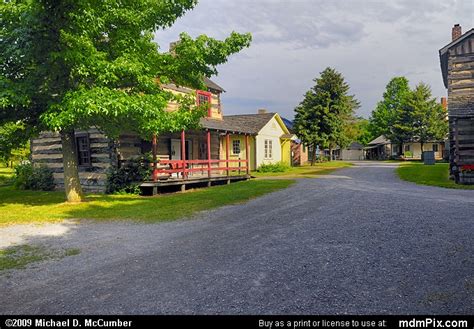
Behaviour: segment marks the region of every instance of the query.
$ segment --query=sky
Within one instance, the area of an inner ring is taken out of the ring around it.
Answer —
[[[169,29],[156,31],[155,40],[163,51],[167,51],[171,42],[177,40],[181,32],[186,32],[194,37],[203,34],[219,39],[224,39],[233,31],[242,33],[251,32],[253,39],[251,46],[230,57],[228,62],[218,67],[219,75],[211,78],[227,91],[222,96],[224,115],[254,113],[261,107],[290,119],[294,117],[294,109],[302,100],[304,95],[314,84],[313,80],[327,67],[332,67],[342,73],[351,88],[350,93],[355,95],[362,105],[356,114],[367,118],[382,97],[386,85],[393,76],[404,76],[408,78],[412,87],[423,81],[431,86],[434,97],[438,98],[446,95],[440,71],[438,50],[451,41],[451,29],[454,24],[461,24],[463,33],[474,27],[474,0],[349,0],[201,0],[193,10],[188,12]]]

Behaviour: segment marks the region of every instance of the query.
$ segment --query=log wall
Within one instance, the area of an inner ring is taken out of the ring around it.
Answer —
[[[91,157],[91,166],[83,167],[79,165],[79,176],[83,189],[87,192],[100,193],[105,192],[106,177],[106,173],[110,166],[116,164],[116,157],[113,150],[115,146],[113,142],[96,129],[91,129],[87,131],[76,131],[76,133],[87,133],[89,138]],[[39,136],[31,141],[31,154],[33,165],[43,165],[49,168],[53,171],[54,182],[58,190],[64,189],[64,177],[63,162],[61,140],[59,133],[49,132],[42,132]]]
[[[448,50],[448,105],[449,127],[450,153],[450,166],[453,174],[457,174],[457,170],[458,166],[474,164],[474,37],[470,37],[457,44]]]

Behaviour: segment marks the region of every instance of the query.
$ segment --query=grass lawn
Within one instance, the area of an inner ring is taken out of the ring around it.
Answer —
[[[68,204],[64,202],[64,192],[47,192],[16,190],[12,186],[0,187],[0,226],[4,225],[61,221],[65,219],[85,219],[108,220],[120,219],[139,220],[147,222],[155,222],[172,220],[191,215],[196,212],[236,203],[244,202],[256,197],[290,186],[295,181],[289,180],[253,180],[234,183],[229,185],[219,186],[180,193],[163,195],[152,197],[143,197],[132,195],[88,195],[85,202],[78,204]]]
[[[470,185],[465,185],[455,184],[454,180],[449,180],[449,163],[437,163],[434,165],[425,165],[420,162],[409,162],[401,165],[397,168],[397,175],[403,180],[419,184],[426,185],[457,189],[474,189],[474,186]]]
[[[261,173],[256,171],[252,172],[252,176],[254,176],[258,178],[263,177],[273,177],[296,178],[313,178],[317,175],[325,175],[330,173],[337,169],[344,168],[352,166],[352,164],[348,162],[340,161],[329,161],[331,162],[315,163],[314,166],[307,165],[296,167],[291,167],[288,171],[284,172],[277,172],[275,173],[271,172],[265,173]]]
[[[0,166],[0,186],[8,185],[12,183],[12,179],[14,171],[12,168],[7,168],[3,166]]]
[[[6,270],[23,268],[30,263],[37,262],[49,259],[60,259],[64,257],[76,255],[80,253],[79,249],[71,248],[73,249],[59,250],[55,250],[47,248],[43,246],[19,245],[0,250],[0,272]]]

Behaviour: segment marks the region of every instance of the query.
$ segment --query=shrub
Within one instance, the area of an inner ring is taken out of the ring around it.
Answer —
[[[404,153],[404,157],[409,158],[413,157],[413,153],[410,151],[405,151]]]
[[[149,162],[146,158],[137,158],[126,162],[119,168],[114,167],[110,169],[107,174],[106,193],[123,193],[140,194],[139,184],[150,177],[151,173],[151,169]]]
[[[270,172],[285,172],[289,170],[291,168],[286,163],[282,162],[277,162],[279,163],[267,164],[263,164],[258,167],[257,170],[259,172],[265,173]]]
[[[55,185],[52,171],[48,168],[44,166],[35,167],[28,161],[24,161],[15,167],[14,186],[17,188],[22,189],[39,190],[50,191],[54,189]]]

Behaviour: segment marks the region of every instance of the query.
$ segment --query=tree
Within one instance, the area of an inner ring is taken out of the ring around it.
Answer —
[[[372,136],[375,138],[381,135],[385,135],[388,139],[399,142],[398,138],[399,136],[393,132],[393,125],[396,119],[398,113],[404,104],[410,92],[408,79],[404,77],[394,77],[389,82],[383,95],[383,99],[378,103],[369,120],[369,126],[368,128]]]
[[[347,126],[352,119],[355,111],[360,105],[353,95],[348,95],[349,85],[344,81],[344,77],[334,69],[329,67],[320,73],[320,77],[313,80],[316,84],[305,95],[303,100],[295,110],[296,113],[294,123],[295,131],[305,145],[310,146],[313,151],[311,164],[314,164],[316,148],[319,145],[330,149],[330,158],[332,158],[332,149],[337,145],[344,148],[350,141],[347,136]]]
[[[0,14],[2,18],[0,42],[2,49],[0,62],[0,122],[21,122],[36,131],[50,129],[61,132],[66,196],[68,201],[81,201],[83,197],[78,175],[74,136],[74,129],[88,129],[94,125],[110,137],[116,137],[122,131],[135,131],[148,138],[154,133],[173,132],[196,127],[204,112],[196,108],[194,100],[184,97],[179,97],[163,90],[160,85],[171,81],[177,84],[197,88],[203,88],[203,78],[217,74],[216,66],[225,62],[229,56],[250,45],[251,34],[239,34],[234,32],[222,42],[203,35],[194,39],[182,32],[173,53],[162,53],[153,41],[153,32],[170,26],[180,17],[197,4],[197,0],[139,0],[129,1],[107,0],[12,0],[1,4]],[[165,110],[168,103],[174,100],[180,104],[179,110],[171,113]]]
[[[353,120],[348,123],[346,134],[350,141],[354,141],[359,143],[363,145],[367,145],[370,141],[377,137],[373,135],[369,129],[369,120],[361,117],[357,117]]]
[[[399,140],[404,142],[409,141],[418,141],[421,145],[421,151],[424,151],[424,144],[429,141],[438,140],[442,140],[446,137],[448,130],[448,122],[446,119],[446,113],[442,106],[432,95],[430,87],[424,83],[420,83],[415,88],[408,96],[404,105],[399,110],[394,125],[394,133],[397,134]]]

